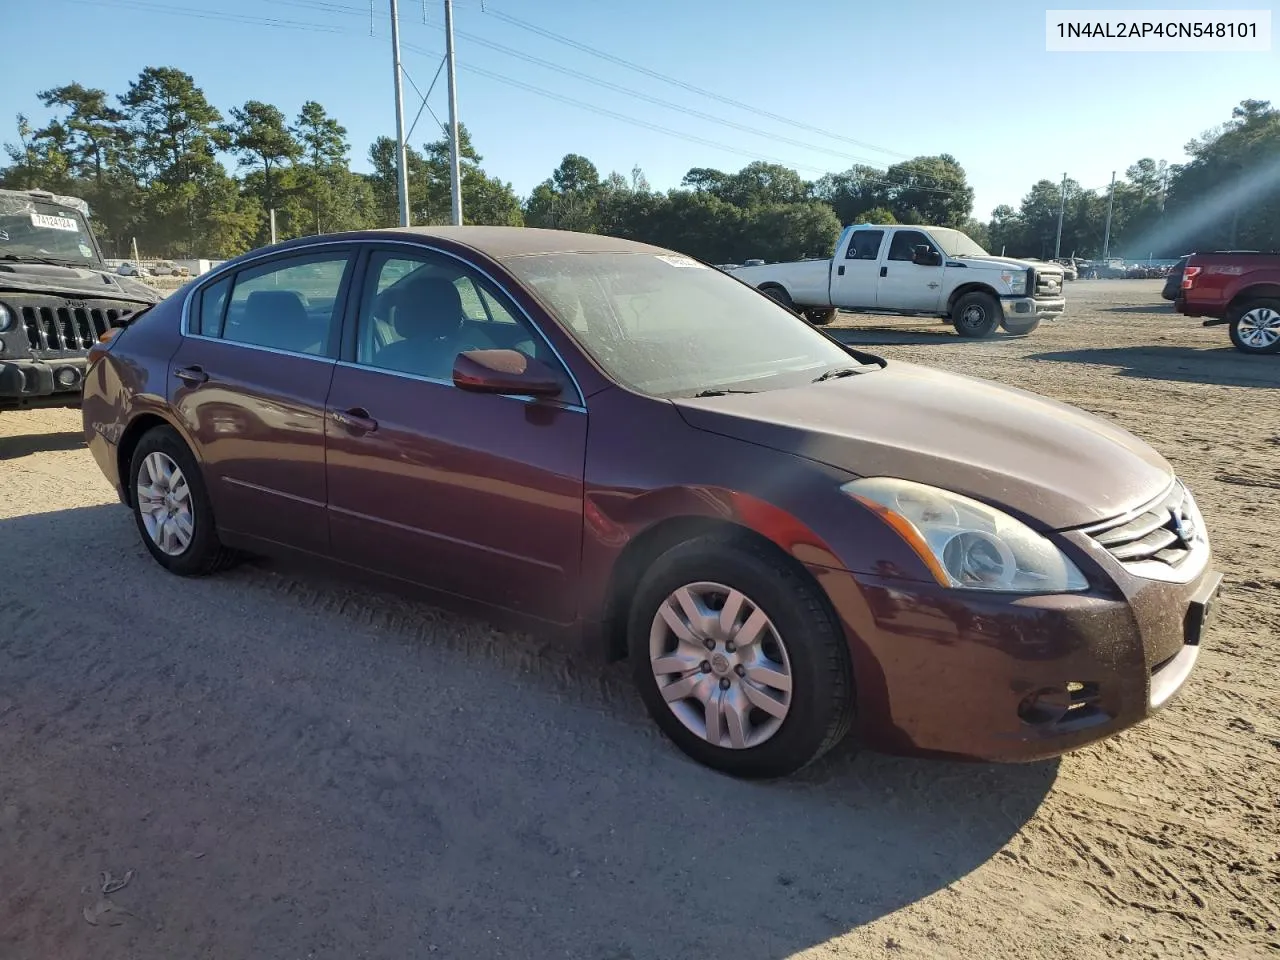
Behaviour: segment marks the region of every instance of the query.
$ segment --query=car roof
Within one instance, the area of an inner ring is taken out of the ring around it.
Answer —
[[[283,250],[320,241],[329,242],[348,240],[404,239],[408,236],[448,241],[468,247],[495,260],[544,254],[567,253],[669,253],[665,248],[609,236],[551,229],[499,226],[448,226],[442,225],[387,228],[297,238],[277,245],[270,249]]]

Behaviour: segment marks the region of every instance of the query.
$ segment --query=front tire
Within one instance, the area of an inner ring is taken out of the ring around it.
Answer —
[[[1230,337],[1236,349],[1249,354],[1272,354],[1280,352],[1280,299],[1258,299],[1244,303],[1232,311],[1229,328]]]
[[[168,571],[181,576],[201,576],[226,568],[234,562],[235,554],[223,546],[218,538],[206,486],[196,460],[180,436],[171,427],[154,427],[142,437],[133,453],[130,470],[131,498],[136,524],[144,544],[155,560]]]
[[[642,579],[631,608],[628,627],[629,655],[639,691],[654,722],[680,749],[696,761],[730,775],[751,779],[787,776],[821,756],[846,735],[853,718],[853,678],[846,641],[818,587],[767,548],[744,539],[711,534],[679,545],[659,556]]]
[[[1002,311],[996,298],[989,294],[978,291],[973,291],[960,296],[951,308],[952,323],[959,335],[968,338],[983,338],[991,335],[1000,324],[1003,318]]]

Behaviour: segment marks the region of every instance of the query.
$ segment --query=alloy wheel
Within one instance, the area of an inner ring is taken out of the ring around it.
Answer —
[[[1237,328],[1237,335],[1242,342],[1255,349],[1268,349],[1280,341],[1280,313],[1269,307],[1261,306],[1250,310],[1241,316]]]

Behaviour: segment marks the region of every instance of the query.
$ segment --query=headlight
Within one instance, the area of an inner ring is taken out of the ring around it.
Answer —
[[[15,317],[12,311],[3,304],[0,304],[0,333],[6,332],[10,330],[14,323]]]
[[[1001,273],[1001,281],[1009,287],[1011,293],[1017,295],[1024,295],[1027,291],[1028,275],[1029,271],[1022,270],[1020,271],[1005,271]]]
[[[903,538],[943,586],[960,589],[1026,593],[1059,593],[1086,590],[1089,584],[1078,568],[1049,540],[1003,512],[950,491],[894,478],[865,478],[842,485],[841,490],[869,507]]]

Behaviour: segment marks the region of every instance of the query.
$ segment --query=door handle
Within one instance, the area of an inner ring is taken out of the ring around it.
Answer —
[[[207,382],[210,376],[198,365],[194,365],[187,367],[178,369],[173,373],[176,377],[185,382],[192,385]]]
[[[887,274],[887,266],[881,266],[879,273],[879,277],[885,277]]]
[[[842,277],[845,273],[845,265],[840,265],[837,270],[837,275]]]
[[[351,430],[361,432],[372,432],[376,430],[378,425],[377,421],[369,416],[367,411],[362,408],[352,408],[344,411],[332,411],[332,417],[335,421]]]

